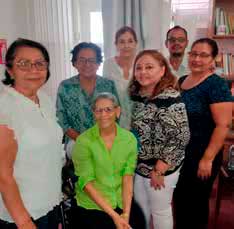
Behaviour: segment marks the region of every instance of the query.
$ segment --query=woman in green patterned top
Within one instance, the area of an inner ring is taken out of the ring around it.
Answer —
[[[105,78],[101,77],[96,74],[99,67],[102,61],[101,49],[97,45],[93,43],[82,42],[75,46],[73,50],[71,51],[72,55],[72,62],[73,66],[77,69],[78,75],[72,77],[61,82],[58,90],[57,97],[57,115],[60,126],[62,127],[66,137],[66,143],[70,140],[76,141],[77,136],[89,128],[94,125],[94,119],[92,109],[91,107],[93,99],[95,98],[98,93],[104,92],[108,92],[114,94],[118,99],[117,91],[114,82]]]

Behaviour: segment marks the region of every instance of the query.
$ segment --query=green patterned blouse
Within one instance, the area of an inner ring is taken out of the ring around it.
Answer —
[[[104,92],[108,92],[114,94],[118,98],[117,91],[114,82],[103,77],[97,76],[95,89],[92,95],[88,95],[82,87],[81,88],[79,75],[62,81],[58,89],[56,106],[57,108],[57,115],[59,123],[65,132],[70,128],[74,128],[77,132],[81,133],[94,125],[94,119],[92,109],[91,107],[93,99],[95,98],[98,93]]]

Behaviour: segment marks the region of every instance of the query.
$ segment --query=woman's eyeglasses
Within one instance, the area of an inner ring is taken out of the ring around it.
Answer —
[[[48,62],[43,60],[39,61],[37,61],[33,63],[31,61],[27,60],[21,60],[16,63],[17,68],[18,68],[23,71],[31,71],[33,67],[34,66],[36,70],[41,71],[47,70],[48,68]]]
[[[89,58],[79,57],[77,60],[77,61],[79,64],[83,64],[83,65],[87,64],[87,63],[92,65],[97,64],[96,59],[97,58]]]
[[[192,52],[188,52],[188,55],[192,58],[194,58],[199,57],[203,59],[207,58],[211,56],[212,55],[204,52],[200,53],[199,53],[191,51]]]
[[[97,114],[102,114],[100,113],[104,112],[108,114],[112,113],[116,107],[106,107],[102,108],[94,108],[94,113]]]

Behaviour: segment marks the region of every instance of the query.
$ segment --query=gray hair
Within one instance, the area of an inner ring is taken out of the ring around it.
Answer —
[[[108,92],[101,92],[103,93],[99,93],[94,99],[92,103],[92,109],[94,109],[96,104],[98,100],[103,99],[107,99],[111,101],[113,103],[114,107],[118,107],[119,105],[119,103],[115,95],[112,94]]]

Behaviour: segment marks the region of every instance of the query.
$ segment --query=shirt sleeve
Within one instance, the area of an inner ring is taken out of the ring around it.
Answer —
[[[133,175],[135,171],[137,159],[137,141],[135,137],[131,134],[131,140],[129,142],[129,152],[128,157],[126,161],[126,163],[123,169],[121,174],[122,176],[127,175]]]
[[[112,94],[116,96],[118,103],[120,106],[120,101],[116,86],[114,81],[111,81],[112,85],[111,89],[112,87]]]
[[[78,138],[74,146],[72,153],[72,160],[74,165],[75,173],[78,177],[78,184],[81,190],[85,187],[87,183],[95,179],[94,166],[93,167],[92,157],[92,153],[90,149],[89,148],[89,143],[87,142],[83,142]]]
[[[226,80],[218,76],[211,78],[211,80],[212,80],[209,87],[209,94],[210,104],[224,102],[232,102],[233,98],[232,100],[231,92],[229,88]]]
[[[4,125],[11,126],[11,122],[10,118],[6,116],[6,115],[1,112],[0,115],[0,125]]]
[[[65,133],[67,131],[67,129],[71,128],[69,124],[67,113],[67,111],[65,105],[64,96],[64,87],[61,83],[58,89],[56,104],[56,117],[57,115],[59,125],[60,125]]]
[[[108,78],[109,74],[109,65],[107,61],[104,61],[103,66],[103,77],[104,77]]]
[[[21,128],[19,127],[20,125],[20,123],[16,124],[18,125],[14,125],[14,123],[12,119],[11,115],[4,114],[3,112],[0,112],[0,125],[4,125],[5,126],[9,129],[13,131],[14,135],[14,139],[17,141],[20,137],[22,135]]]
[[[164,144],[160,153],[160,159],[164,161],[168,164],[172,166],[172,168],[180,165],[184,159],[185,153],[185,149],[189,141],[190,136],[188,120],[186,111],[184,102],[183,103],[177,98],[175,103],[166,108],[162,108],[159,115],[159,120],[165,133],[165,139]]]

